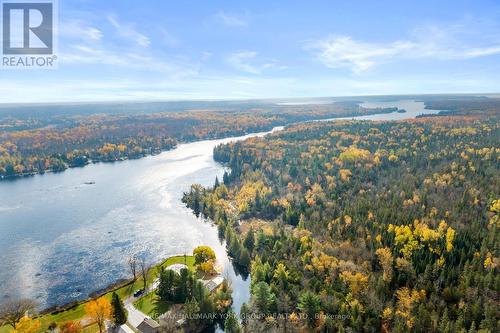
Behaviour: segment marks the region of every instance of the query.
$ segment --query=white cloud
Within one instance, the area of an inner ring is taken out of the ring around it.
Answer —
[[[199,71],[198,65],[176,59],[159,58],[135,52],[117,52],[103,48],[97,47],[91,47],[87,45],[77,44],[69,47],[66,51],[61,53],[59,58],[62,64],[83,65],[108,65],[150,72],[160,72],[168,75],[172,78],[185,77],[197,75]]]
[[[215,15],[216,19],[217,19],[227,26],[232,27],[244,27],[248,25],[248,21],[247,14],[243,15],[245,16],[230,13],[226,13],[222,11],[220,11]]]
[[[108,15],[107,19],[113,31],[105,30],[107,37],[112,37],[116,34],[127,41],[118,43],[115,38],[105,38],[99,29],[93,27],[89,24],[84,24],[84,20],[80,18],[66,21],[62,29],[67,37],[59,54],[59,61],[62,66],[70,65],[73,71],[78,66],[82,66],[81,70],[88,68],[92,71],[103,66],[107,68],[116,68],[122,70],[133,70],[143,72],[158,72],[167,77],[171,78],[186,77],[198,75],[200,65],[180,56],[166,55],[148,47],[151,43],[150,38],[134,29],[134,25],[121,21],[116,15]],[[167,41],[171,44],[176,44],[172,36],[163,31],[171,39]]]
[[[250,73],[254,74],[258,74],[260,72],[258,68],[248,62],[253,59],[254,59],[257,54],[256,52],[252,51],[242,51],[230,55],[228,58],[228,62],[234,67],[237,69]]]
[[[107,19],[116,30],[118,35],[130,40],[140,46],[145,48],[150,46],[151,42],[150,38],[134,29],[132,25],[126,23],[120,22],[116,15],[109,15]]]
[[[257,58],[257,52],[253,51],[242,51],[231,54],[227,59],[228,63],[232,65],[236,69],[252,74],[261,74],[264,70],[272,68],[276,68],[283,69],[287,67],[283,66],[277,66],[276,61],[274,60],[269,60],[259,61]]]
[[[59,30],[60,35],[64,37],[76,38],[84,40],[97,41],[102,39],[103,35],[102,31],[94,27],[90,26],[86,24],[80,20],[69,20],[61,23]]]
[[[326,66],[331,68],[348,67],[357,73],[364,71],[375,65],[382,60],[395,56],[413,48],[413,43],[400,41],[384,45],[357,41],[348,36],[340,36],[338,37],[330,37],[316,43],[311,47],[318,50],[317,56]]]
[[[413,31],[412,38],[384,43],[374,43],[356,40],[349,36],[332,36],[307,44],[306,49],[313,50],[317,58],[326,66],[330,68],[346,67],[358,74],[380,64],[400,59],[408,59],[431,58],[443,60],[464,59],[500,54],[500,41],[492,39],[487,41],[481,40],[469,32],[468,40],[462,40],[469,27],[456,25],[446,28],[442,28],[435,26],[425,26]]]
[[[67,51],[61,53],[59,58],[62,63],[76,64],[80,65],[87,64],[98,64],[120,66],[124,66],[128,64],[127,59],[120,54],[118,54],[102,49],[79,44],[77,44],[69,47]]]
[[[473,57],[487,56],[491,55],[498,54],[500,53],[500,46],[496,46],[494,47],[478,48],[474,48],[469,50],[464,53],[464,57],[472,58]]]

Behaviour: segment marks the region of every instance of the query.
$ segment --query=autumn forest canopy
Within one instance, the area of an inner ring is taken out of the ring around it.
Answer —
[[[271,130],[275,126],[301,121],[339,117],[354,116],[394,112],[396,108],[370,109],[359,107],[357,103],[340,103],[325,105],[299,106],[286,106],[246,103],[242,105],[231,103],[219,103],[221,109],[208,108],[211,104],[194,103],[182,104],[183,109],[192,104],[207,109],[190,109],[180,112],[175,112],[169,109],[177,104],[162,106],[134,104],[123,107],[119,105],[79,106],[67,106],[74,109],[75,113],[70,113],[59,110],[62,106],[50,106],[13,109],[0,109],[0,178],[34,174],[49,171],[61,171],[69,167],[82,166],[92,162],[121,160],[140,157],[171,149],[179,143],[241,135],[248,133]],[[102,113],[90,113],[88,110],[102,110]],[[158,112],[140,111],[148,108]],[[119,112],[124,107],[125,111]]]
[[[423,99],[427,109],[444,111],[399,121],[319,120],[405,111],[397,108],[363,108],[360,101],[348,100],[312,105],[222,102],[212,107],[197,102],[183,104],[153,105],[146,111],[129,105],[125,113],[120,105],[98,106],[99,112],[89,112],[84,106],[72,107],[79,112],[66,112],[58,106],[45,106],[42,113],[29,108],[17,114],[0,109],[0,180],[49,172],[55,172],[96,162],[112,162],[141,157],[172,149],[181,143],[268,131],[282,125],[283,130],[215,146],[212,157],[224,167],[223,177],[214,179],[213,187],[194,184],[184,190],[182,201],[198,217],[216,226],[213,230],[227,250],[230,260],[225,259],[238,277],[250,278],[250,297],[232,284],[231,277],[220,270],[219,252],[204,244],[195,248],[192,256],[172,257],[154,267],[133,257],[127,261],[133,279],[97,298],[53,312],[36,315],[36,305],[31,299],[11,300],[0,305],[0,333],[89,332],[81,323],[95,325],[101,333],[108,327],[130,324],[130,311],[136,305],[149,315],[169,313],[189,315],[184,323],[172,322],[166,332],[180,331],[195,332],[219,324],[227,333],[250,332],[471,332],[492,333],[500,330],[499,292],[500,165],[500,98],[427,96]],[[238,292],[246,295],[240,309],[235,308],[235,296]],[[193,316],[217,314],[218,319],[193,320]],[[167,263],[182,265],[178,271],[168,269]],[[54,318],[65,318],[70,313],[71,320],[48,322]],[[185,207],[177,200],[184,216]]]
[[[218,146],[213,156],[231,169],[210,189],[195,184],[183,199],[196,213],[214,220],[234,262],[251,273],[251,301],[242,307],[243,314],[263,314],[241,322],[248,332],[314,330],[322,332],[497,332],[499,328],[498,296],[500,291],[499,260],[500,184],[500,110],[498,102],[436,103],[448,110],[445,115],[394,122],[346,121],[296,124],[269,136]]]

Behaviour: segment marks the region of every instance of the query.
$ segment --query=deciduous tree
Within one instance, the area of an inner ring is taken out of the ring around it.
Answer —
[[[16,300],[8,300],[4,302],[0,305],[0,323],[4,323],[10,325],[14,328],[16,328],[17,323],[25,316],[30,312],[34,311],[37,305],[36,302],[30,299],[20,299]]]
[[[62,333],[81,333],[83,329],[79,321],[66,321],[59,325],[59,332]]]
[[[105,326],[105,321],[112,318],[112,307],[110,301],[103,297],[99,297],[101,298],[95,299],[90,301],[85,304],[85,311],[88,316],[93,319],[96,324],[97,324],[99,328],[99,332],[102,333]]]
[[[41,324],[40,320],[36,319],[33,319],[27,316],[25,316],[20,319],[12,333],[33,333],[37,332],[40,328]]]

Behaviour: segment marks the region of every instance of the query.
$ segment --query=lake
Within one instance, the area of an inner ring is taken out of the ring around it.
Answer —
[[[237,275],[229,261],[224,246],[219,242],[217,228],[195,217],[180,200],[184,191],[188,190],[192,183],[199,183],[205,186],[213,185],[216,176],[222,179],[223,167],[212,159],[213,148],[219,144],[266,133],[260,133],[241,137],[204,141],[179,145],[176,149],[140,159],[113,163],[100,163],[59,172],[0,182],[0,270],[1,298],[18,296],[35,298],[44,307],[86,298],[89,293],[104,287],[121,278],[129,278],[126,261],[130,255],[145,256],[152,263],[177,254],[192,253],[193,248],[202,244],[211,246],[217,254],[218,262],[232,281],[235,305],[239,305],[249,297],[249,280]]]
[[[33,297],[44,307],[63,304],[71,301],[85,299],[91,292],[105,287],[119,279],[130,277],[126,262],[130,255],[145,256],[149,262],[156,263],[169,256],[179,254],[190,254],[197,245],[210,245],[215,251],[220,265],[233,286],[234,309],[238,312],[242,303],[249,300],[249,278],[245,278],[235,272],[219,239],[216,227],[197,218],[181,202],[182,193],[194,183],[211,186],[217,175],[221,180],[224,168],[212,159],[213,149],[218,144],[264,134],[259,133],[240,137],[181,144],[175,149],[153,156],[113,163],[101,163],[70,169],[60,173],[50,173],[24,178],[0,182],[0,282],[0,299],[8,297]],[[407,113],[396,113],[356,117],[360,119],[383,120],[412,118],[421,113],[435,113],[439,111],[425,110],[423,103],[412,101],[397,101],[380,103],[363,103],[364,107],[396,107],[406,109]]]

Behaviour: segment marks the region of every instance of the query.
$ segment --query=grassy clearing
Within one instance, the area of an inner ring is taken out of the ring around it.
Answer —
[[[144,296],[134,302],[134,306],[142,312],[151,317],[155,319],[160,315],[164,313],[169,309],[170,305],[161,301],[154,291]],[[172,257],[168,259],[163,263],[159,265],[155,268],[155,272],[151,275],[149,283],[152,283],[157,277],[162,267],[167,267],[173,264],[186,264],[190,270],[194,271],[194,257],[190,256],[186,257],[186,259],[182,256],[178,257]]]
[[[85,316],[85,312],[84,308],[87,301],[86,301],[69,309],[56,313],[48,314],[38,317],[42,324],[39,332],[44,332],[48,330],[48,326],[53,322],[59,323],[70,320],[74,321],[83,319]],[[175,256],[167,259],[159,264],[152,267],[147,280],[147,285],[151,284],[157,277],[162,267],[167,267],[174,264],[185,264],[192,270],[194,270],[194,256]],[[140,278],[135,281],[130,282],[116,289],[103,294],[102,297],[105,297],[110,300],[113,292],[116,292],[120,297],[123,300],[129,297],[137,290],[143,288],[143,280]],[[156,299],[154,299],[154,293],[150,293],[144,297],[144,305],[148,311],[147,314],[164,309],[161,306],[156,304]],[[86,327],[85,326],[83,333],[94,333],[99,331],[97,325],[91,325]],[[0,333],[8,333],[12,331],[12,326],[2,326],[0,329]]]
[[[99,329],[97,325],[98,324],[93,324],[88,326],[87,326],[83,328],[82,333],[95,333],[99,331]]]
[[[134,302],[134,306],[142,312],[151,317],[155,319],[160,315],[168,311],[170,307],[169,303],[162,302],[157,295],[153,291],[138,300]]]
[[[194,256],[175,256],[167,259],[161,263],[152,267],[149,275],[147,281],[147,285],[151,285],[156,278],[157,278],[162,267],[165,268],[171,265],[176,264],[185,264],[190,268],[188,269],[194,270]],[[131,296],[136,290],[144,288],[142,277],[137,280],[119,288],[114,291],[118,294],[121,299],[123,300]],[[113,291],[110,291],[103,296],[111,300],[112,295]]]

